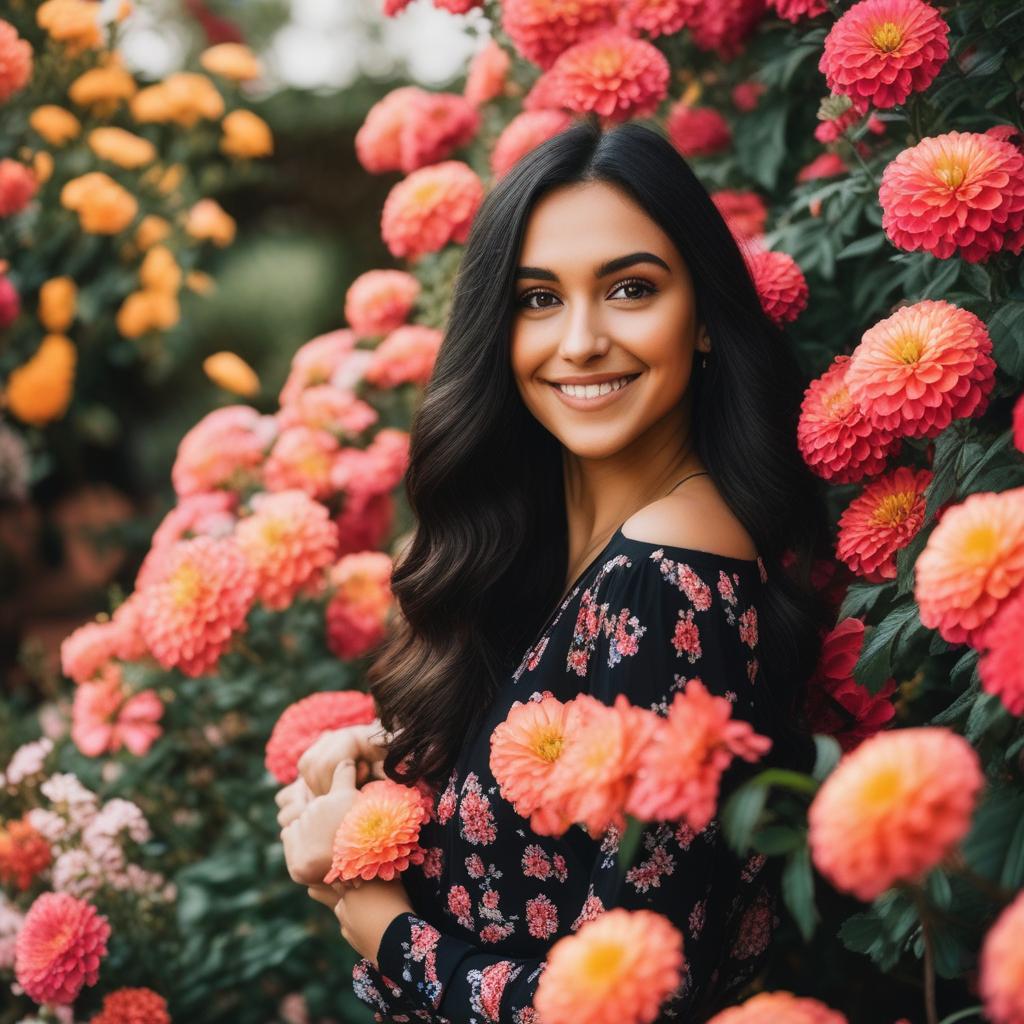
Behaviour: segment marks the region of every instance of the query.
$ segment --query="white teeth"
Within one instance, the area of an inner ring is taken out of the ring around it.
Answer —
[[[630,378],[624,377],[616,380],[593,385],[561,384],[557,385],[562,392],[572,397],[587,399],[592,399],[619,389],[629,382]]]

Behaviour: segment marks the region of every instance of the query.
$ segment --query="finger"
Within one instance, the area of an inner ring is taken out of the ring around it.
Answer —
[[[334,769],[331,780],[330,791],[335,792],[345,789],[355,789],[357,785],[357,765],[355,759],[346,758],[338,762]]]
[[[309,897],[327,907],[333,911],[337,902],[338,897],[333,888],[327,885],[317,883],[307,887],[307,893]]]
[[[303,811],[304,807],[294,803],[281,809],[277,816],[278,825],[283,829],[299,818]]]
[[[291,802],[295,798],[297,790],[296,781],[279,790],[275,795],[275,802],[280,808]]]

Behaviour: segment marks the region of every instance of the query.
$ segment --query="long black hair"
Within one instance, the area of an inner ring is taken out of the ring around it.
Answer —
[[[580,121],[529,153],[498,181],[476,215],[458,273],[443,345],[412,427],[407,497],[416,519],[415,534],[394,569],[392,585],[400,615],[369,671],[383,726],[397,731],[384,767],[393,778],[444,783],[461,743],[559,600],[569,553],[560,443],[529,413],[516,388],[510,362],[514,278],[528,217],[541,196],[559,186],[588,181],[607,182],[633,199],[672,239],[692,275],[699,317],[712,343],[706,370],[696,365],[691,378],[694,447],[726,502],[751,535],[769,575],[759,606],[760,659],[784,733],[819,653],[820,606],[808,586],[810,559],[827,533],[821,492],[798,452],[795,436],[803,381],[784,337],[765,316],[738,245],[712,201],[679,152],[657,131],[632,122],[605,131]],[[779,563],[786,549],[796,554],[796,572],[784,572]]]

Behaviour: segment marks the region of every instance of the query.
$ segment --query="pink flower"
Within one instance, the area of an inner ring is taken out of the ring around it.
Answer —
[[[508,53],[493,39],[489,39],[483,48],[477,52],[470,63],[463,94],[469,103],[476,107],[480,107],[501,95],[504,90],[511,59]]]
[[[903,103],[911,93],[926,90],[939,73],[949,54],[948,26],[934,7],[922,0],[861,0],[843,14],[828,33],[819,66],[832,92],[850,96],[862,110],[869,105],[884,109]]]
[[[768,212],[764,202],[758,194],[751,191],[719,190],[711,193],[711,198],[730,230],[738,241],[747,241],[763,235],[767,222]]]
[[[840,155],[836,153],[826,152],[818,156],[799,171],[796,179],[798,183],[802,183],[840,175],[848,173],[849,167]]]
[[[828,8],[825,0],[768,0],[769,5],[774,7],[780,17],[795,23],[803,19],[816,17],[826,12]]]
[[[359,276],[348,289],[345,300],[345,317],[358,337],[370,337],[384,335],[397,328],[406,322],[421,289],[419,281],[406,271],[384,269],[369,271]]]
[[[741,52],[746,40],[763,17],[766,9],[765,0],[715,0],[703,3],[696,18],[690,26],[693,41],[701,49],[714,51],[724,60],[732,59]]]
[[[332,469],[331,483],[334,487],[345,495],[346,509],[350,506],[361,512],[367,502],[379,495],[388,493],[400,482],[408,464],[409,435],[403,431],[388,428],[378,432],[367,449],[345,448],[337,456]]]
[[[1022,1024],[1024,1020],[1024,893],[1019,893],[1012,903],[1002,911],[986,936],[981,950],[979,988],[984,1005],[986,1018],[994,1024]]]
[[[318,385],[329,384],[341,390],[352,390],[359,378],[362,368],[360,360],[370,356],[355,349],[357,339],[353,330],[339,329],[314,338],[300,347],[293,356],[289,374],[278,399],[282,407],[294,403],[304,389]]]
[[[330,648],[339,658],[352,658],[360,656],[376,645],[384,636],[389,612],[393,602],[390,586],[392,563],[388,555],[381,552],[364,552],[343,556],[330,572],[329,583],[332,593],[326,612],[327,641]]]
[[[62,671],[64,675],[80,684],[91,679],[103,670],[112,659],[117,656],[118,629],[110,622],[90,622],[76,629],[62,641],[60,650]]]
[[[339,539],[338,556],[380,548],[390,532],[394,517],[394,501],[389,493],[382,493],[365,498],[345,499],[341,512],[335,520],[338,527]]]
[[[1013,441],[1016,448],[1020,451],[1024,452],[1024,393],[1016,401],[1012,412]]]
[[[264,478],[267,489],[273,491],[301,490],[312,498],[325,499],[331,495],[333,488],[331,477],[335,459],[340,450],[340,446],[336,438],[325,430],[296,426],[284,429],[277,438],[264,466]]]
[[[12,325],[21,312],[21,304],[20,295],[8,276],[0,271],[0,331],[4,331]]]
[[[87,756],[96,757],[126,748],[135,756],[144,756],[163,731],[158,723],[164,713],[164,705],[154,690],[148,689],[130,696],[123,684],[120,671],[110,671],[103,679],[82,684],[76,689],[72,712],[71,738],[80,751]]]
[[[754,732],[749,723],[732,719],[732,705],[724,698],[711,695],[698,677],[690,680],[684,692],[676,694],[664,720],[659,720],[650,741],[641,753],[636,778],[626,805],[626,812],[642,820],[664,820],[683,821],[696,832],[702,831],[715,814],[721,776],[735,756],[755,762],[771,748],[771,740]]]
[[[1024,247],[1024,154],[1014,145],[985,134],[954,132],[926,139],[900,153],[884,170],[879,196],[883,212],[882,225],[893,244],[906,251],[924,250],[943,260],[957,254],[968,262],[981,262],[1004,249],[1018,255]]]
[[[619,16],[619,25],[634,34],[645,33],[653,38],[663,35],[671,35],[697,20],[704,0],[627,0],[622,4]]]
[[[732,101],[737,110],[744,112],[751,112],[757,109],[761,96],[767,88],[764,84],[755,80],[749,80],[740,83],[733,87],[731,94]]]
[[[375,387],[387,389],[408,383],[424,385],[431,375],[443,337],[441,330],[417,324],[407,324],[395,329],[377,346],[364,374],[366,381]]]
[[[799,266],[789,254],[782,252],[761,251],[750,253],[747,258],[747,263],[765,313],[778,325],[794,321],[806,307],[809,295],[807,282]]]
[[[38,186],[37,180],[31,169],[11,158],[0,159],[0,217],[8,217],[20,212],[25,208],[36,193]]]
[[[16,28],[7,21],[0,20],[0,104],[7,102],[13,94],[23,89],[31,77],[33,69],[33,56],[31,44],[27,40],[20,38]]]
[[[15,972],[18,982],[32,999],[39,1003],[69,1004],[75,1000],[83,986],[93,986],[98,981],[100,961],[106,956],[110,927],[105,917],[99,914],[91,904],[64,893],[45,893],[36,899],[30,908],[17,938]]]
[[[685,157],[698,157],[714,155],[728,149],[732,141],[731,131],[724,117],[712,107],[695,107],[681,100],[672,106],[667,115],[666,128],[673,144]]]
[[[1024,625],[1024,587],[1018,587],[1014,594],[1003,602],[984,632],[982,642],[985,652],[979,663],[979,672],[982,687],[986,692],[996,694],[1010,713],[1020,716],[1024,714],[1024,660],[1020,656],[1020,642]]]
[[[491,154],[491,169],[496,177],[503,175],[524,155],[565,129],[572,123],[572,116],[564,111],[552,110],[527,110],[517,115],[507,124],[496,142]]]
[[[281,407],[276,418],[282,430],[292,427],[302,427],[317,431],[325,431],[339,439],[354,438],[366,431],[378,421],[378,414],[375,409],[350,391],[340,389],[328,384],[309,387],[299,392],[296,398],[287,405]]]
[[[815,999],[798,997],[786,991],[760,992],[740,1005],[723,1010],[712,1018],[709,1024],[848,1024],[847,1017]]]
[[[415,171],[392,188],[384,204],[381,223],[382,238],[394,257],[415,260],[427,253],[438,251],[451,242],[460,244],[466,240],[474,217],[483,197],[483,185],[476,173],[466,164],[458,161],[445,161]]]
[[[616,4],[611,0],[506,0],[502,5],[502,28],[522,56],[544,68],[549,68],[563,51],[574,44],[612,26],[614,22]]]

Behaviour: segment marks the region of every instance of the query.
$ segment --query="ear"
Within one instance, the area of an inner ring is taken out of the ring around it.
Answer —
[[[706,328],[702,325],[698,325],[697,336],[695,346],[698,351],[705,353],[710,352],[710,340]]]

